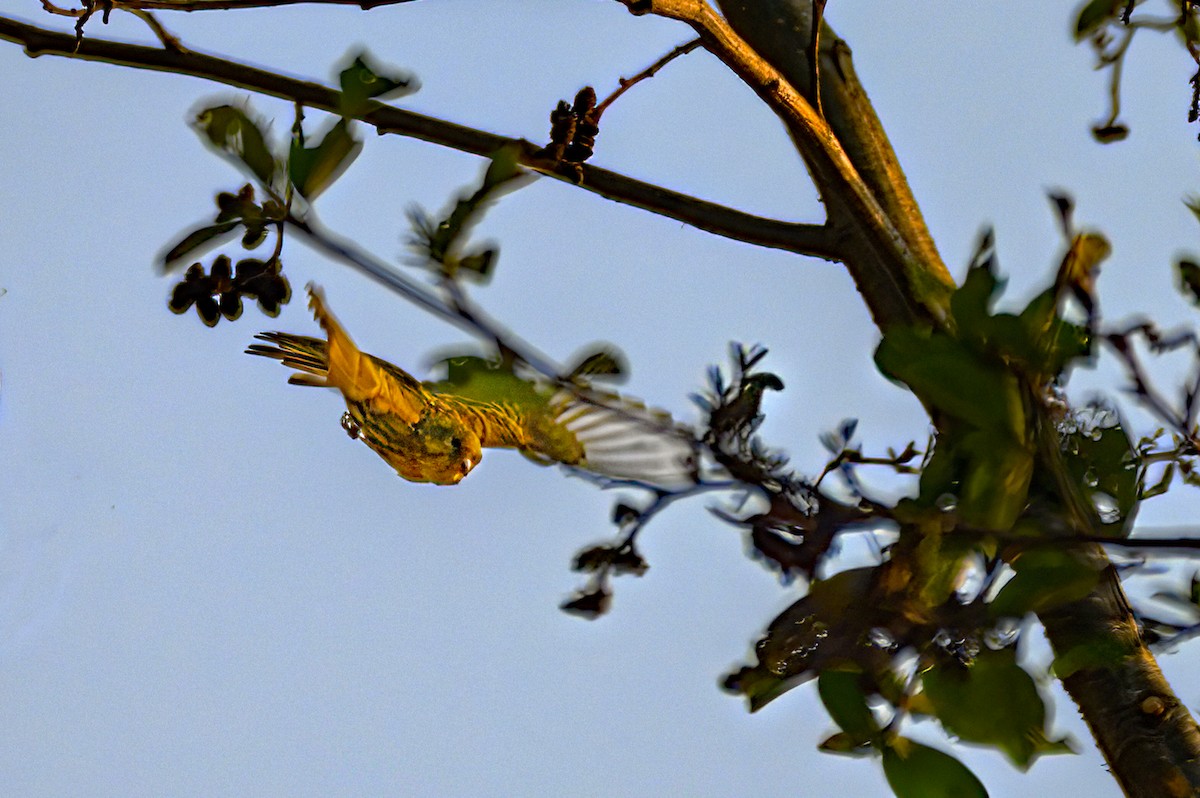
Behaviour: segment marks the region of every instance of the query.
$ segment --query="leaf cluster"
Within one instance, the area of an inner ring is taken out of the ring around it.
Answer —
[[[343,116],[328,123],[316,137],[304,131],[302,109],[298,106],[290,141],[285,151],[272,141],[268,123],[252,114],[247,107],[225,103],[202,107],[196,114],[193,127],[207,145],[256,182],[266,199],[257,202],[253,183],[235,193],[221,192],[216,196],[217,213],[212,221],[189,229],[160,255],[160,268],[169,272],[241,232],[240,244],[248,251],[262,246],[273,229],[277,236],[273,254],[265,260],[241,259],[231,271],[228,255],[217,256],[207,274],[200,262],[193,263],[183,281],[173,288],[169,308],[179,314],[194,305],[206,326],[214,326],[222,315],[231,321],[241,316],[241,297],[255,298],[266,315],[275,317],[292,292],[281,270],[284,225],[296,216],[297,206],[305,207],[337,180],[361,153],[362,142],[354,132],[350,114],[359,113],[376,99],[415,91],[415,80],[397,73],[381,73],[369,64],[368,57],[360,52],[339,75]]]

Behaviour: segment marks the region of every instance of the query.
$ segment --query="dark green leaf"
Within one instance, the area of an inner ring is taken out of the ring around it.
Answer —
[[[336,180],[355,159],[362,149],[362,142],[352,134],[349,120],[340,119],[328,130],[316,146],[308,147],[301,144],[298,138],[293,140],[288,166],[289,178],[300,194],[311,201]]]
[[[594,620],[607,613],[611,606],[611,592],[606,588],[601,586],[586,589],[578,592],[560,606],[561,610],[569,614],[589,620]]]
[[[818,677],[818,692],[823,704],[835,723],[859,745],[869,743],[879,733],[879,727],[867,703],[867,698],[861,686],[861,672],[849,670],[832,669],[822,671]]]
[[[252,119],[242,109],[227,105],[203,109],[197,116],[195,126],[213,146],[247,168],[263,184],[271,187],[278,165],[268,146],[266,133],[257,121]]]
[[[409,74],[396,70],[388,70],[389,74],[380,74],[383,70],[369,63],[367,53],[363,52],[356,56],[351,65],[339,73],[339,82],[342,94],[340,100],[342,113],[347,116],[353,116],[365,110],[369,100],[391,99],[414,93],[418,87],[417,81]]]
[[[1047,377],[1059,374],[1070,361],[1090,354],[1091,338],[1086,328],[1062,320],[1057,314],[1058,292],[1054,286],[1035,297],[1019,315],[1016,327],[1010,332],[1002,319],[1007,318],[1005,314],[997,315],[999,332],[997,345],[1014,358],[1024,364],[1030,372]]]
[[[903,737],[897,737],[884,748],[882,760],[886,778],[897,798],[987,798],[988,793],[976,776],[957,759],[945,753]]]
[[[979,529],[1002,530],[1010,528],[1024,510],[1028,501],[1028,492],[1033,470],[1033,457],[1031,452],[1012,438],[1006,431],[981,429],[964,434],[957,443],[958,455],[964,459],[960,489],[958,495],[958,513],[964,522]]]
[[[1180,260],[1176,265],[1179,291],[1193,304],[1200,306],[1200,264],[1190,260]]]
[[[568,375],[573,378],[580,377],[606,377],[616,379],[624,378],[629,371],[623,355],[615,348],[606,346],[581,357]]]
[[[1117,142],[1123,140],[1128,137],[1129,131],[1128,127],[1122,124],[1116,123],[1097,125],[1092,128],[1092,134],[1097,141],[1104,144]]]
[[[753,712],[793,687],[809,679],[826,664],[852,661],[863,652],[858,642],[871,626],[872,607],[864,600],[873,582],[876,568],[860,568],[844,571],[813,583],[807,595],[784,610],[770,625],[766,633],[756,646],[758,664],[740,671],[725,681],[727,688],[747,695]],[[881,649],[870,649],[877,654]]]
[[[1111,20],[1116,19],[1124,5],[1124,0],[1090,0],[1080,8],[1074,28],[1074,35],[1076,42],[1082,41]]]
[[[457,277],[460,270],[486,277],[494,265],[496,254],[494,249],[486,249],[471,255],[461,256],[469,231],[482,217],[484,211],[503,194],[513,189],[534,176],[519,166],[520,149],[515,145],[507,145],[494,153],[479,188],[469,195],[461,195],[445,219],[436,221],[423,211],[415,210],[409,213],[413,228],[412,245],[425,260],[424,264],[451,278]]]
[[[936,715],[947,731],[965,741],[995,746],[1004,752],[1015,765],[1026,770],[1038,754],[1064,751],[1066,743],[1049,741],[1045,735],[1046,710],[1043,699],[1030,675],[1017,664],[1015,648],[1008,648],[995,651],[986,648],[967,666],[955,660],[940,662],[922,674],[922,687],[933,706]]]
[[[457,272],[469,274],[476,281],[486,281],[490,276],[498,256],[498,249],[491,247],[469,255],[465,255],[457,260]]]
[[[236,221],[231,221],[218,224],[200,227],[195,229],[188,233],[179,241],[164,252],[160,257],[160,268],[165,274],[182,265],[183,261],[190,256],[201,254],[206,248],[220,244],[240,223]]]
[[[1021,617],[1030,612],[1039,612],[1082,598],[1090,593],[1101,576],[1091,562],[1064,546],[1035,548],[1020,553],[1011,563],[1016,575],[1002,587],[988,608],[992,617]]]
[[[792,677],[784,678],[769,671],[760,665],[744,667],[724,678],[721,686],[727,691],[747,698],[749,712],[756,712],[772,701],[805,681],[805,677]]]
[[[951,296],[951,312],[961,335],[970,338],[985,338],[993,298],[1001,288],[1001,283],[990,268],[990,261],[985,260],[982,265],[970,268],[961,287]]]
[[[894,327],[886,332],[875,354],[877,366],[885,376],[904,383],[922,400],[936,409],[976,427],[1009,430],[1017,441],[1025,436],[1025,418],[1018,381],[998,363],[990,362],[948,335],[938,332],[927,332],[908,327]]]
[[[1105,494],[1113,500],[1116,517],[1112,519],[1102,518],[1107,533],[1119,535],[1127,533],[1132,525],[1132,515],[1138,499],[1138,472],[1133,445],[1121,424],[1115,423],[1108,427],[1097,426],[1089,430],[1072,433],[1064,442],[1069,456],[1063,458],[1068,469],[1088,495]]]
[[[854,737],[844,732],[838,732],[821,742],[818,747],[822,752],[862,757],[871,754],[874,749],[869,745],[864,745],[856,741]]]

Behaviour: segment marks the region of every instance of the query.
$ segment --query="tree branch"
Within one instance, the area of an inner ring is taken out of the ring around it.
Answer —
[[[861,175],[836,134],[808,100],[729,26],[704,0],[619,0],[635,15],[652,14],[685,22],[702,38],[706,48],[735,72],[784,123],[827,206],[830,219],[844,246],[858,248],[854,256],[843,258],[879,327],[916,322],[941,323],[953,282],[939,259],[931,259],[910,242]]]
[[[832,232],[825,225],[788,222],[753,215],[583,163],[578,173],[537,154],[538,146],[522,140],[521,165],[540,173],[573,184],[581,174],[580,187],[611,200],[677,220],[713,234],[752,244],[832,260],[842,260]],[[300,80],[237,62],[195,52],[144,46],[88,37],[77,44],[74,36],[41,28],[0,16],[0,39],[22,44],[29,56],[52,55],[192,76],[295,102],[332,113],[341,113],[339,92],[321,84]],[[403,135],[486,157],[513,139],[372,101],[355,118],[376,128],[378,132]]]
[[[354,6],[366,11],[373,8],[409,2],[413,0],[112,0],[113,9],[178,11],[233,10],[276,7],[303,4],[345,6]]]

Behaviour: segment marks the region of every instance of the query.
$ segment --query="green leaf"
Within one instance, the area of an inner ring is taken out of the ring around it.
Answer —
[[[903,737],[896,737],[883,750],[882,763],[887,780],[897,798],[987,798],[988,793],[981,782],[969,769],[953,756]]]
[[[498,249],[494,247],[489,247],[474,253],[462,256],[455,262],[456,268],[450,271],[454,273],[464,273],[477,282],[483,282],[490,278],[493,269],[498,257]]]
[[[487,249],[465,257],[460,255],[469,231],[482,217],[484,211],[503,194],[518,187],[525,178],[532,178],[532,174],[519,167],[519,146],[506,144],[494,153],[479,188],[469,195],[461,195],[447,216],[436,222],[421,210],[409,212],[414,229],[413,243],[416,249],[428,258],[429,262],[445,275],[454,278],[461,267],[486,277],[495,261],[495,249]]]
[[[1059,290],[1053,286],[1035,297],[1018,316],[1015,323],[1007,321],[1012,317],[1000,313],[996,318],[996,346],[1024,365],[1027,370],[1043,378],[1060,374],[1071,361],[1089,355],[1091,351],[1091,338],[1087,328],[1064,321],[1057,314]]]
[[[159,266],[163,273],[167,273],[178,267],[191,255],[198,254],[212,246],[218,245],[231,232],[240,225],[240,221],[230,221],[212,225],[199,227],[191,231],[175,244],[166,250],[160,257]]]
[[[612,346],[606,345],[579,358],[568,374],[572,378],[600,377],[618,381],[623,380],[628,374],[628,366],[622,353]]]
[[[818,692],[823,704],[835,723],[859,745],[868,743],[877,736],[880,729],[873,714],[867,704],[867,697],[861,686],[861,672],[855,670],[829,669],[821,672],[818,678]]]
[[[1190,260],[1179,260],[1176,265],[1179,292],[1194,305],[1200,306],[1200,264]]]
[[[966,667],[956,660],[941,661],[922,674],[923,691],[933,705],[936,715],[947,731],[965,741],[995,746],[1005,753],[1013,763],[1022,769],[1027,769],[1038,754],[1069,750],[1064,741],[1049,741],[1045,735],[1046,710],[1043,699],[1030,675],[1017,664],[1015,647],[994,651],[986,648]]]
[[[215,148],[243,166],[265,186],[272,186],[279,165],[268,147],[266,133],[261,125],[240,108],[227,105],[223,105],[204,109],[197,115],[194,126]]]
[[[876,365],[885,376],[904,383],[920,398],[935,409],[980,428],[1006,429],[1017,441],[1025,437],[1025,417],[1018,382],[1001,364],[989,361],[945,333],[924,331],[909,327],[895,327],[886,332],[875,354]]]
[[[962,436],[957,443],[958,454],[965,459],[958,499],[958,512],[962,520],[972,526],[989,530],[1004,530],[1011,527],[1026,507],[1034,462],[1032,453],[1013,439],[1007,432],[998,430],[976,430]]]
[[[1064,457],[1067,469],[1088,495],[1105,494],[1114,501],[1115,519],[1104,519],[1106,532],[1122,537],[1131,527],[1139,491],[1139,477],[1133,445],[1120,422],[1106,427],[1097,426],[1086,431],[1078,431],[1069,435],[1064,442],[1068,456]]]
[[[1110,20],[1115,19],[1124,6],[1124,0],[1090,0],[1081,7],[1074,28],[1074,37],[1076,42],[1082,41]]]
[[[340,107],[344,116],[354,116],[365,110],[369,100],[392,99],[414,93],[418,88],[418,84],[413,76],[398,70],[388,70],[389,74],[381,74],[385,71],[368,62],[368,53],[360,52],[348,67],[339,73],[339,82],[341,90]]]
[[[956,290],[950,300],[951,311],[960,333],[967,337],[982,338],[986,336],[992,301],[1002,285],[991,269],[989,260],[982,265],[969,269],[961,287]]]
[[[1100,143],[1105,144],[1121,141],[1128,137],[1129,133],[1129,129],[1126,125],[1118,123],[1100,124],[1091,127],[1092,136]]]
[[[1023,551],[1010,562],[1016,574],[1001,589],[989,606],[989,612],[992,617],[1022,617],[1029,612],[1039,612],[1082,598],[1090,593],[1099,580],[1101,573],[1095,568],[1093,563],[1067,548],[1046,546]]]
[[[859,742],[852,736],[844,732],[838,732],[827,738],[819,744],[818,749],[823,752],[850,756],[863,757],[873,753],[873,747]]]
[[[769,671],[761,665],[744,667],[724,678],[721,687],[732,693],[744,696],[747,700],[748,709],[751,713],[756,712],[772,701],[805,681],[804,677],[795,677],[783,678]]]
[[[872,606],[863,600],[872,586],[877,570],[873,567],[846,570],[812,583],[808,594],[788,607],[771,623],[762,639],[756,645],[758,663],[752,667],[743,668],[724,682],[727,689],[747,695],[751,711],[756,711],[785,692],[811,678],[828,663],[843,663],[863,654],[859,641],[871,624]]]
[[[311,201],[337,179],[360,154],[363,144],[351,132],[349,120],[343,118],[337,121],[325,134],[317,146],[305,147],[297,136],[293,139],[288,166],[289,179],[301,195]]]

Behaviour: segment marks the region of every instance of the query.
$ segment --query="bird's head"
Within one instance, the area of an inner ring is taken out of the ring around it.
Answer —
[[[439,418],[425,418],[412,427],[413,435],[398,447],[394,438],[388,448],[372,446],[405,480],[442,485],[454,485],[461,481],[482,459],[482,448],[478,435],[461,424],[445,423]]]

